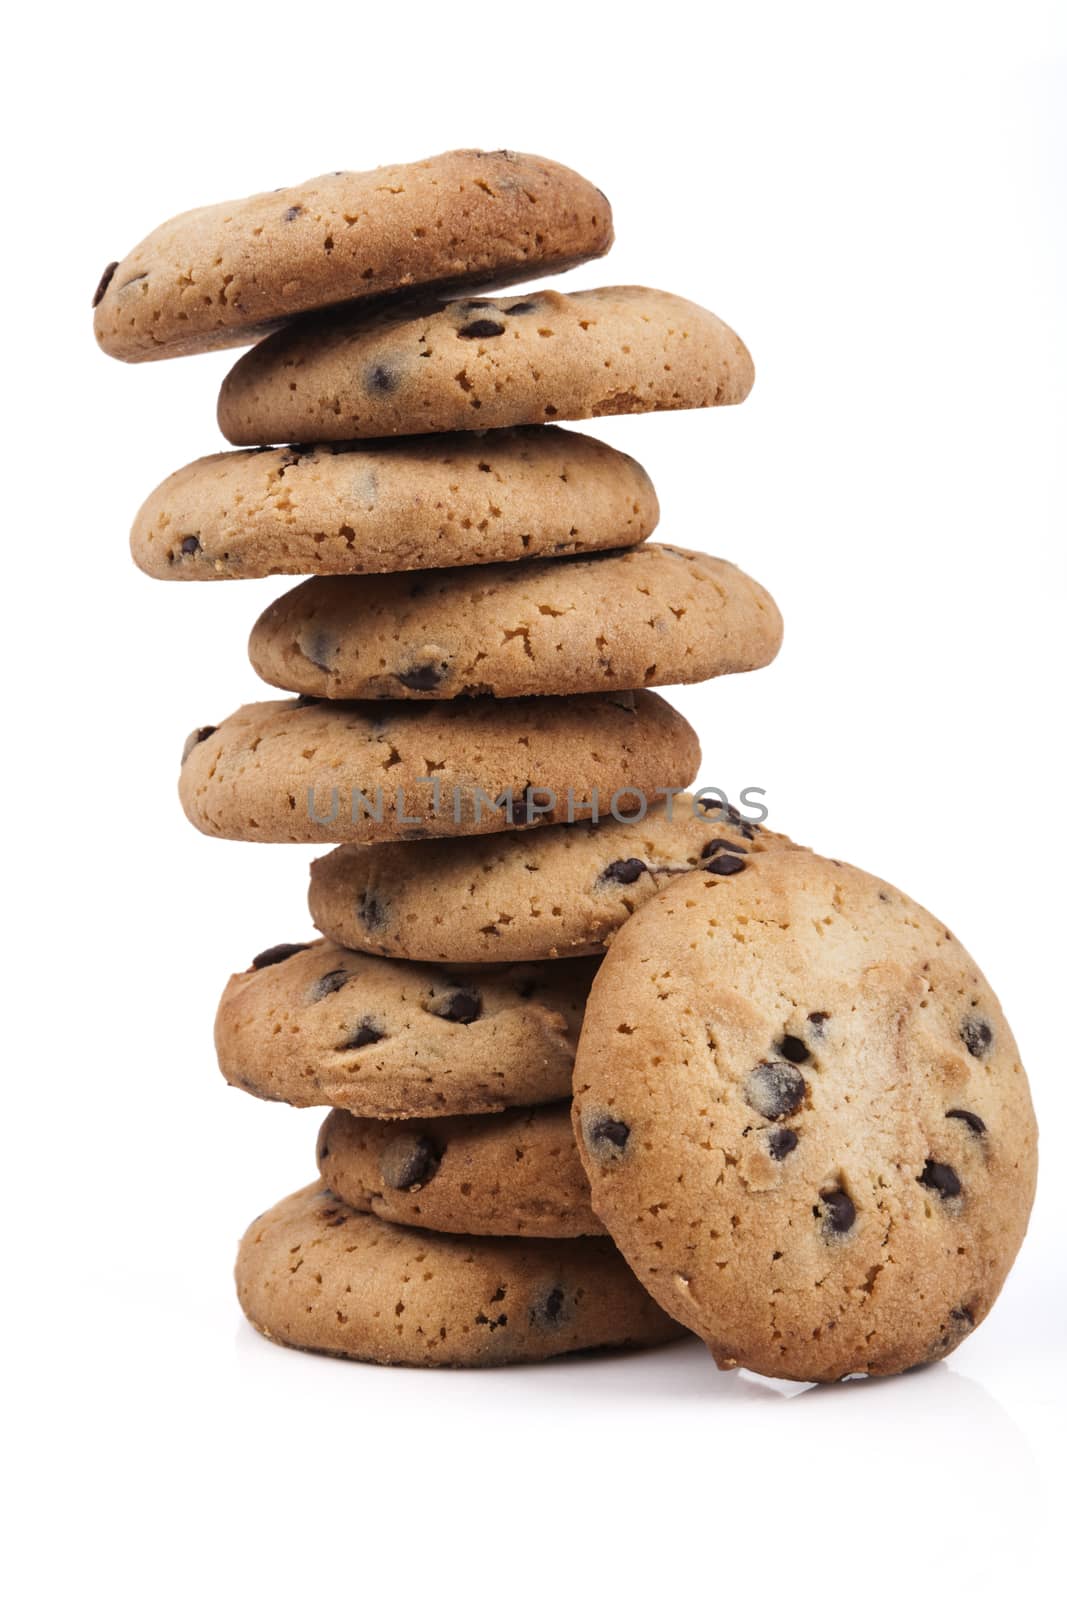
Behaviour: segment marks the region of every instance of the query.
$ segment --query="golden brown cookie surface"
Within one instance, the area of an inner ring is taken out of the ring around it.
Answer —
[[[565,1238],[602,1234],[606,1231],[592,1213],[587,1180],[575,1147],[568,1099],[546,1105],[519,1108],[488,1115],[423,1118],[402,1123],[354,1117],[344,1111],[331,1111],[320,1131],[316,1156],[324,1184],[348,1205],[387,1220],[447,1233]]]
[[[748,858],[743,871],[722,879],[698,872],[671,886],[630,920],[613,942],[590,995],[575,1071],[575,1125],[597,1212],[657,1302],[703,1338],[720,1364],[796,1379],[829,1380],[853,1373],[889,1374],[948,1353],[987,1314],[1022,1241],[1035,1188],[1036,1132],[1026,1081],[1008,1024],[986,980],[947,929],[901,892],[856,869],[803,852],[775,851]]]
[[[626,693],[494,701],[388,702],[269,701],[244,706],[217,727],[200,727],[186,740],[178,791],[187,816],[201,831],[220,837],[262,842],[376,842],[487,833],[590,814],[594,803],[631,812],[660,786],[683,787],[695,775],[700,755],[697,737],[687,722],[654,692]]]
[[[283,1200],[254,1221],[241,1241],[236,1266],[237,1295],[247,1317],[265,1337],[300,1349],[384,1364],[477,1367],[532,1361],[599,1347],[656,1345],[680,1337],[683,1331],[650,1300],[609,1240],[602,1238],[555,1240],[464,1238],[402,1227],[353,1210],[316,1183]]]
[[[292,575],[374,573],[570,555],[639,543],[652,532],[659,518],[656,494],[644,469],[630,457],[586,435],[548,426],[382,442],[223,452],[191,463],[162,482],[139,510],[130,538],[135,563],[150,576],[178,581]]]
[[[313,309],[423,286],[501,285],[560,271],[608,251],[613,237],[610,205],[604,196],[576,172],[544,158],[509,151],[455,150],[420,161],[362,172],[334,172],[298,185],[185,212],[158,227],[121,261],[108,266],[93,297],[95,335],[103,351],[125,361],[140,362],[247,344],[284,320]]]
[[[252,665],[266,682],[293,692],[335,699],[402,699],[579,694],[696,682],[764,667],[775,657],[781,640],[782,621],[770,594],[730,562],[659,543],[562,562],[552,560],[361,578],[313,578],[271,603],[254,626],[248,648]]]
[[[337,1106],[367,1118],[402,1118],[480,1113],[550,1102],[569,1095],[572,1066],[585,999],[596,965],[591,961],[498,967],[480,971],[386,960],[343,949],[323,940],[304,946],[282,945],[262,952],[247,971],[232,976],[222,994],[214,1028],[219,1066],[228,1082],[262,1098],[303,1106]]]
[[[323,934],[346,946],[410,960],[535,961],[600,952],[630,915],[676,877],[713,861],[719,873],[729,873],[751,853],[796,845],[733,808],[683,793],[654,804],[643,818],[621,821],[609,816],[600,821],[462,839],[364,846],[345,845],[312,863],[309,902],[312,919]]]
[[[746,398],[754,379],[752,360],[740,338],[713,313],[680,297],[645,287],[623,286],[565,294],[543,289],[522,297],[434,302],[422,308],[355,309],[314,318],[271,336],[241,358],[222,383],[218,407],[219,427],[229,442],[243,445],[376,438],[734,404]]]

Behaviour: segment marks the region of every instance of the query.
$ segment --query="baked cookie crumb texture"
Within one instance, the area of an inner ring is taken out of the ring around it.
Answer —
[[[333,1110],[321,1126],[316,1157],[324,1184],[347,1204],[387,1220],[442,1232],[481,1236],[575,1237],[606,1232],[591,1210],[588,1185],[573,1138],[569,1098],[550,1105],[510,1110],[493,1115],[424,1118],[404,1123],[353,1117],[345,1111]]]
[[[1027,1084],[1010,1029],[986,980],[949,930],[899,891],[853,868],[803,852],[778,850],[754,857],[735,875],[690,874],[640,910],[618,933],[592,989],[575,1069],[575,1127],[597,1212],[656,1301],[705,1340],[720,1365],[802,1380],[894,1373],[947,1354],[982,1320],[994,1302],[1026,1231],[1036,1178],[1036,1130]]]
[[[389,441],[229,451],[199,459],[176,471],[154,490],[137,513],[131,533],[131,550],[137,566],[154,578],[187,581],[291,575],[383,573],[576,554],[637,544],[653,531],[660,515],[655,490],[644,469],[628,455],[586,435],[548,426]]]
[[[250,661],[261,678],[281,689],[332,699],[403,699],[580,694],[697,682],[765,667],[776,655],[782,636],[781,616],[767,591],[733,564],[672,545],[656,543],[564,562],[550,560],[362,578],[313,578],[273,602],[254,625],[249,646]]]
[[[457,150],[416,162],[361,172],[334,172],[298,185],[186,212],[161,225],[124,258],[107,266],[93,296],[94,332],[103,351],[127,362],[147,361],[246,344],[297,314],[344,302],[426,287],[502,285],[560,271],[607,252],[613,240],[611,208],[604,195],[572,170],[540,157],[507,151]]]
[[[247,352],[227,375],[219,395],[218,422],[223,435],[233,444],[246,445],[376,438],[739,404],[755,381],[752,358],[740,338],[715,314],[678,296],[646,287],[619,286],[563,294],[543,289],[521,297],[440,301],[420,307],[356,308],[292,324]]]
[[[236,1266],[237,1295],[247,1317],[267,1338],[305,1350],[385,1364],[480,1367],[531,1361],[602,1347],[658,1345],[684,1333],[644,1292],[609,1239],[471,1239],[407,1228],[352,1210],[319,1184],[313,1184],[277,1204],[254,1221],[241,1241]]]
[[[302,1106],[338,1106],[366,1118],[403,1118],[481,1113],[546,1103],[569,1095],[576,1041],[595,962],[587,960],[478,969],[389,961],[319,940],[309,944],[283,944],[261,952],[247,970],[230,978],[221,998],[215,1022],[215,1045],[220,1069],[229,1083],[259,1098]]]

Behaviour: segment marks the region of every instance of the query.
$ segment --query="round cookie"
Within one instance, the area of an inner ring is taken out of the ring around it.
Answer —
[[[263,952],[246,972],[231,976],[222,995],[215,1023],[215,1045],[220,1068],[228,1082],[261,1098],[302,1106],[335,1106],[368,1118],[465,1115],[552,1102],[569,1094],[574,1055],[594,963],[580,960],[556,966],[508,966],[478,971],[387,961],[320,941],[307,945],[282,945]]]
[[[195,461],[167,478],[142,505],[130,533],[133,559],[151,577],[181,580],[264,577],[280,574],[358,574],[562,556],[638,543],[652,532],[660,516],[655,491],[644,469],[632,458],[591,437],[547,426],[444,437],[224,452]]]
[[[1036,1181],[1036,1130],[1025,1076],[999,1003],[971,958],[942,924],[896,889],[852,867],[801,852],[775,851],[748,858],[744,872],[722,879],[695,873],[642,909],[617,935],[592,989],[575,1070],[575,1126],[597,1213],[662,1308],[702,1336],[719,1364],[797,1380],[833,1380],[852,1373],[891,1374],[947,1354],[983,1319],[995,1299],[1024,1235]]]
[[[246,705],[217,727],[199,728],[187,739],[178,791],[188,819],[205,834],[261,842],[363,842],[487,833],[592,814],[594,803],[631,813],[661,786],[682,787],[694,777],[701,753],[691,726],[655,693],[629,693],[501,701],[443,701],[424,704],[285,700]]]
[[[449,1233],[564,1238],[605,1233],[592,1211],[588,1183],[575,1146],[568,1099],[551,1105],[514,1109],[496,1114],[416,1120],[403,1125],[332,1111],[321,1128],[316,1157],[324,1184],[346,1204],[386,1220]]]
[[[683,793],[651,806],[642,820],[606,820],[456,840],[341,847],[312,863],[309,902],[312,921],[330,938],[348,947],[411,960],[479,962],[550,959],[601,952],[627,917],[678,875],[706,865],[716,876],[737,871],[740,860],[769,848],[794,847],[788,839],[744,818],[738,809]]]
[[[255,671],[270,684],[299,693],[341,699],[402,699],[573,694],[694,682],[766,666],[778,651],[783,627],[776,605],[763,588],[731,563],[670,545],[652,544],[560,563],[553,560],[362,578],[312,578],[272,603],[253,627],[248,651]]]
[[[240,1243],[235,1272],[240,1307],[258,1331],[275,1341],[304,1350],[385,1364],[480,1367],[531,1361],[599,1347],[664,1344],[684,1333],[646,1295],[609,1239],[540,1240],[463,1238],[403,1227],[349,1208],[317,1183],[281,1201],[254,1221]]]
[[[755,378],[751,358],[739,337],[714,314],[677,296],[648,288],[627,286],[589,290],[569,295],[542,289],[520,298],[438,301],[419,307],[353,308],[297,323],[268,338],[242,357],[223,381],[218,406],[219,429],[232,444],[260,444],[376,437],[498,427],[738,403],[746,397]]]
[[[607,252],[613,240],[611,209],[604,195],[572,170],[540,157],[507,151],[455,150],[417,162],[361,172],[333,172],[298,185],[185,212],[156,228],[128,256],[106,268],[93,300],[95,335],[103,351],[127,362],[140,362],[247,344],[296,313],[419,286],[501,285],[560,271]]]

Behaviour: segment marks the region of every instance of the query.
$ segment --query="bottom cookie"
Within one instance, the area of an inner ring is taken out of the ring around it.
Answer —
[[[300,1349],[388,1365],[479,1367],[525,1362],[601,1347],[657,1345],[683,1336],[685,1330],[665,1315],[645,1292],[608,1239],[591,1238],[560,1241],[476,1238],[428,1233],[356,1212],[316,1183],[284,1199],[253,1222],[240,1243],[235,1272],[239,1303],[252,1324],[269,1339]]]

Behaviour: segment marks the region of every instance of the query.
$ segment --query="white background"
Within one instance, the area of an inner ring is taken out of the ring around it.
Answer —
[[[755,1592],[975,1595],[1052,1585],[1061,1503],[1067,998],[1063,979],[1059,676],[1063,647],[1064,212],[1064,56],[1051,5],[618,5],[526,7],[195,5],[21,9],[7,37],[3,510],[6,972],[4,1136],[7,1435],[19,1498],[16,1593],[507,1594]],[[169,470],[218,447],[214,398],[232,355],[125,368],[96,352],[88,303],[102,267],[172,212],[335,169],[406,160],[463,143],[534,150],[577,166],[615,203],[616,250],[562,285],[644,282],[704,301],[738,328],[756,356],[753,398],[736,410],[605,421],[589,429],[639,456],[659,486],[663,536],[736,559],[771,587],[786,617],[786,646],[770,671],[673,694],[703,735],[705,783],[765,786],[774,826],[894,880],[950,922],[998,987],[1030,1070],[1045,1141],[1038,1209],[1016,1272],[987,1324],[943,1366],[903,1379],[810,1391],[719,1374],[695,1342],[661,1353],[484,1374],[378,1370],[275,1350],[242,1325],[229,1280],[235,1243],[249,1217],[311,1176],[316,1113],[260,1104],[222,1085],[210,1048],[214,1004],[226,976],[271,942],[307,938],[304,850],[208,842],[183,822],[174,788],[183,735],[258,694],[244,651],[249,625],[282,584],[163,586],[132,568],[125,534],[138,503]]]

